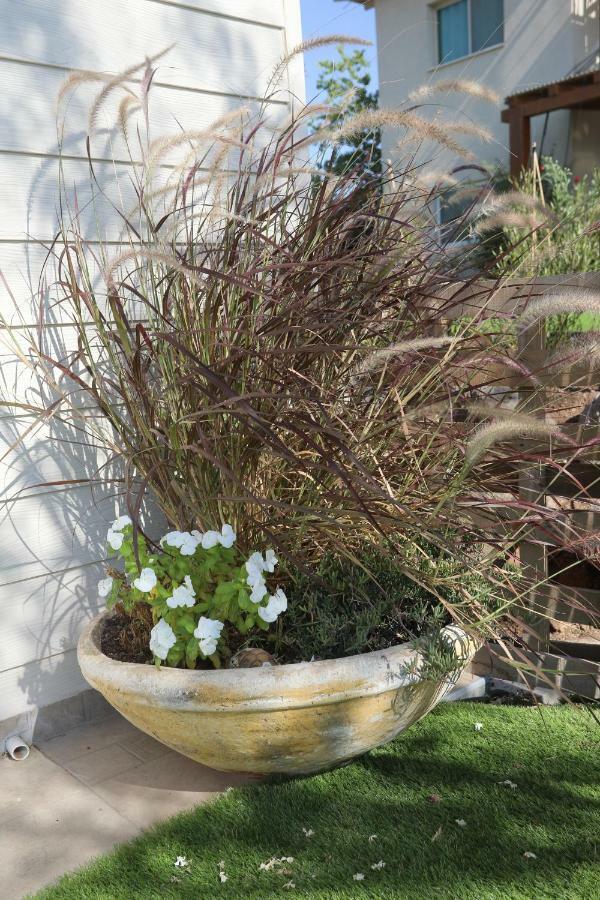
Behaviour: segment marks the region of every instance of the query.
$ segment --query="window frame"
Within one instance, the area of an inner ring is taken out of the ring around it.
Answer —
[[[467,53],[450,60],[440,60],[440,53],[441,49],[440,42],[440,19],[439,14],[442,9],[456,4],[460,0],[440,0],[442,1],[432,4],[435,15],[435,31],[437,67],[442,66],[450,65],[480,54],[502,47],[505,43],[504,36],[505,22],[505,0],[503,0],[502,11],[502,24],[503,28],[502,39],[496,43],[488,45],[477,50],[472,50],[472,0],[467,0],[467,41],[469,49]]]

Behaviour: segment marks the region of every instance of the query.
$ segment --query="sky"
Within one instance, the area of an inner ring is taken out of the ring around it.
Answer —
[[[301,0],[301,8],[303,40],[335,34],[341,34],[369,39],[373,42],[373,48],[366,48],[366,57],[371,61],[372,85],[377,86],[376,52],[375,45],[375,10],[365,10],[358,4],[345,0],[338,2],[334,0]],[[335,59],[337,55],[335,45],[331,47],[323,47],[304,53],[307,91],[307,100],[311,101],[316,96],[316,82],[319,74],[318,61],[324,59]]]

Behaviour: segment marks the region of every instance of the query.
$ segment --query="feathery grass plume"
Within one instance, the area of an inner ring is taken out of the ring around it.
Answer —
[[[121,72],[116,74],[107,80],[104,86],[95,99],[91,106],[88,118],[88,129],[90,134],[93,134],[99,113],[102,107],[110,95],[116,90],[120,88],[134,95],[134,92],[124,83],[134,75],[144,69],[150,64],[155,62],[164,56],[171,50],[174,45],[172,44],[138,64],[129,67]]]
[[[508,419],[497,419],[479,428],[467,444],[465,460],[468,465],[472,465],[495,444],[517,438],[537,437],[544,438],[550,438],[554,437],[569,442],[569,438],[564,435],[557,426],[533,417],[514,415]]]
[[[411,110],[383,110],[367,110],[345,121],[339,129],[330,131],[327,136],[332,142],[340,143],[352,137],[358,132],[369,129],[384,128],[407,128],[407,133],[397,145],[401,146],[416,141],[431,141],[465,159],[472,159],[474,154],[456,140],[454,135],[470,135],[484,141],[490,141],[490,133],[487,129],[470,122],[439,123],[424,118]]]
[[[445,336],[435,336],[419,338],[406,341],[402,341],[388,347],[380,348],[373,352],[362,361],[358,370],[353,373],[351,377],[358,378],[374,371],[391,359],[399,359],[412,353],[416,353],[422,350],[435,349],[451,345],[458,340],[455,336],[447,335]]]
[[[408,100],[414,103],[418,103],[428,99],[440,93],[458,93],[470,96],[484,100],[494,105],[498,105],[500,101],[499,95],[489,87],[478,82],[465,79],[447,79],[436,81],[426,84],[411,92],[408,96]]]
[[[533,212],[528,213],[508,210],[507,211],[494,213],[477,220],[473,225],[473,230],[476,234],[481,235],[491,231],[496,231],[505,228],[516,228],[531,231],[538,229],[547,223],[547,217]]]
[[[277,88],[290,62],[296,57],[308,51],[326,46],[337,45],[372,46],[372,42],[367,39],[341,34],[332,35],[308,39],[301,42],[295,46],[278,61],[269,79],[267,93]]]
[[[480,204],[473,212],[474,217],[479,218],[474,227],[476,233],[483,233],[504,227],[537,228],[547,223],[552,217],[551,211],[534,196],[517,190],[513,190],[501,193],[488,193]]]
[[[512,190],[499,193],[488,193],[482,203],[479,212],[483,215],[496,213],[517,208],[522,208],[535,210],[544,209],[545,212],[545,207],[541,207],[539,200],[534,196],[518,190]]]
[[[339,128],[330,130],[326,136],[334,143],[340,143],[365,130],[385,127],[392,128],[405,128],[410,131],[409,138],[420,140],[431,140],[461,156],[468,158],[471,154],[452,137],[453,133],[472,134],[479,137],[485,134],[485,130],[471,123],[446,124],[436,123],[424,118],[409,110],[380,109],[378,110],[366,110],[346,120]]]
[[[62,84],[57,95],[56,104],[57,116],[63,101],[68,94],[81,84],[88,83],[109,82],[113,76],[109,73],[97,71],[90,71],[83,70],[79,71],[75,71],[69,74]]]
[[[588,312],[600,315],[600,293],[591,289],[575,288],[562,291],[554,291],[529,301],[519,317],[518,322],[522,325],[527,325],[535,321],[557,315]]]
[[[172,135],[165,135],[154,139],[150,144],[147,159],[147,167],[151,172],[156,166],[162,157],[185,144],[194,146],[203,142],[226,143],[229,147],[233,146],[244,149],[245,144],[220,130],[229,128],[237,119],[241,121],[252,112],[246,107],[239,107],[220,116],[205,128],[197,131],[186,131]]]
[[[126,94],[120,102],[118,110],[118,121],[119,129],[126,143],[128,143],[128,121],[131,115],[142,108],[141,104],[136,96],[131,94]]]
[[[202,285],[204,277],[195,272],[191,267],[187,266],[171,252],[142,245],[138,245],[123,251],[115,256],[104,271],[104,278],[110,289],[115,289],[117,285],[114,279],[115,272],[125,263],[131,261],[139,262],[143,260],[164,264],[168,268],[180,273],[192,282]]]
[[[570,340],[558,345],[548,359],[545,368],[549,373],[556,373],[564,371],[571,367],[584,364],[593,369],[600,367],[600,332],[587,332],[573,336]]]
[[[428,189],[434,189],[441,186],[450,187],[455,187],[460,183],[458,178],[451,173],[443,170],[429,169],[422,174],[416,177],[415,182],[418,186],[422,186]]]

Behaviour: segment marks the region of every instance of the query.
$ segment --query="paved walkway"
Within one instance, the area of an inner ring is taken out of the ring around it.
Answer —
[[[135,728],[116,713],[98,722],[82,726],[33,748],[28,759],[18,762],[0,757],[0,897],[4,900],[17,900],[55,880],[65,872],[78,868],[95,856],[106,852],[117,843],[126,841],[154,823],[208,800],[228,787],[245,782],[244,776],[218,773],[177,754]]]

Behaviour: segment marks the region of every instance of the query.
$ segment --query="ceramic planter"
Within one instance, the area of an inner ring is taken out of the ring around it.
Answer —
[[[443,630],[457,657],[457,667],[451,678],[433,682],[405,675],[405,664],[418,655],[409,643],[346,658],[261,668],[214,670],[187,670],[115,661],[102,653],[100,640],[107,612],[92,620],[79,640],[78,656],[81,669],[88,682],[134,725],[171,748],[213,769],[235,772],[305,774],[324,770],[345,762],[389,741],[432,709],[451,686],[476,649],[475,644],[455,625]]]

